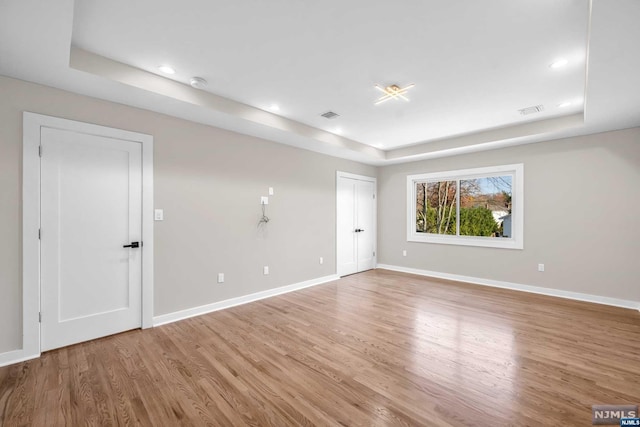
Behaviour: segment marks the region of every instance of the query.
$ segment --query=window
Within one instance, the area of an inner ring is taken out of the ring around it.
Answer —
[[[407,241],[518,249],[523,249],[523,164],[501,166],[413,175],[407,177],[408,215]]]

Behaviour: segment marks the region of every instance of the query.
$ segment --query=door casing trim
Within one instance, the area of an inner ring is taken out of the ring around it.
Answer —
[[[40,159],[39,150],[42,127],[46,127],[138,142],[142,147],[142,240],[144,244],[142,250],[142,328],[153,327],[153,287],[154,283],[153,270],[154,249],[153,198],[153,136],[144,134],[28,112],[23,112],[23,163],[22,214],[23,224],[22,228],[23,318],[22,322],[23,340],[21,354],[14,354],[14,358],[23,360],[39,357],[41,350],[40,323],[39,319],[40,307],[40,241],[38,236],[40,225]]]

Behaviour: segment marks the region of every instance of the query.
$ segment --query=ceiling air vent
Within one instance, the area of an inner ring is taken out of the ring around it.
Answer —
[[[544,106],[542,105],[537,105],[518,110],[518,112],[522,115],[527,115],[540,112],[544,110]]]
[[[323,117],[329,119],[333,119],[339,116],[340,115],[336,113],[331,111],[329,111],[320,115]]]

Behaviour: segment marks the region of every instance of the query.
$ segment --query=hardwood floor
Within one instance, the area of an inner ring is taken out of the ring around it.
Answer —
[[[148,330],[138,330],[45,353],[41,358],[0,369],[0,424],[4,426],[119,425],[171,426],[176,425],[264,426],[311,425],[410,425],[414,426],[591,425],[591,404],[640,404],[640,312],[542,296],[443,281],[378,269],[323,285]]]

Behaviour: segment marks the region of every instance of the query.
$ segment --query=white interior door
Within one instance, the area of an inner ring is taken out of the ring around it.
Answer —
[[[343,276],[375,268],[376,222],[375,180],[373,178],[350,176],[343,176],[339,174],[337,180],[337,275]]]
[[[359,272],[375,268],[375,224],[374,220],[375,202],[375,184],[370,181],[357,180],[357,198],[356,209],[357,217],[356,230],[360,230],[356,233],[357,245],[357,271]]]
[[[357,181],[353,179],[338,177],[337,182],[337,275],[342,276],[358,272],[357,257],[358,257],[357,248],[356,219]]]
[[[141,143],[43,127],[41,133],[41,347],[44,351],[140,327],[141,323],[141,248],[126,248],[133,242],[141,242],[142,204]]]

